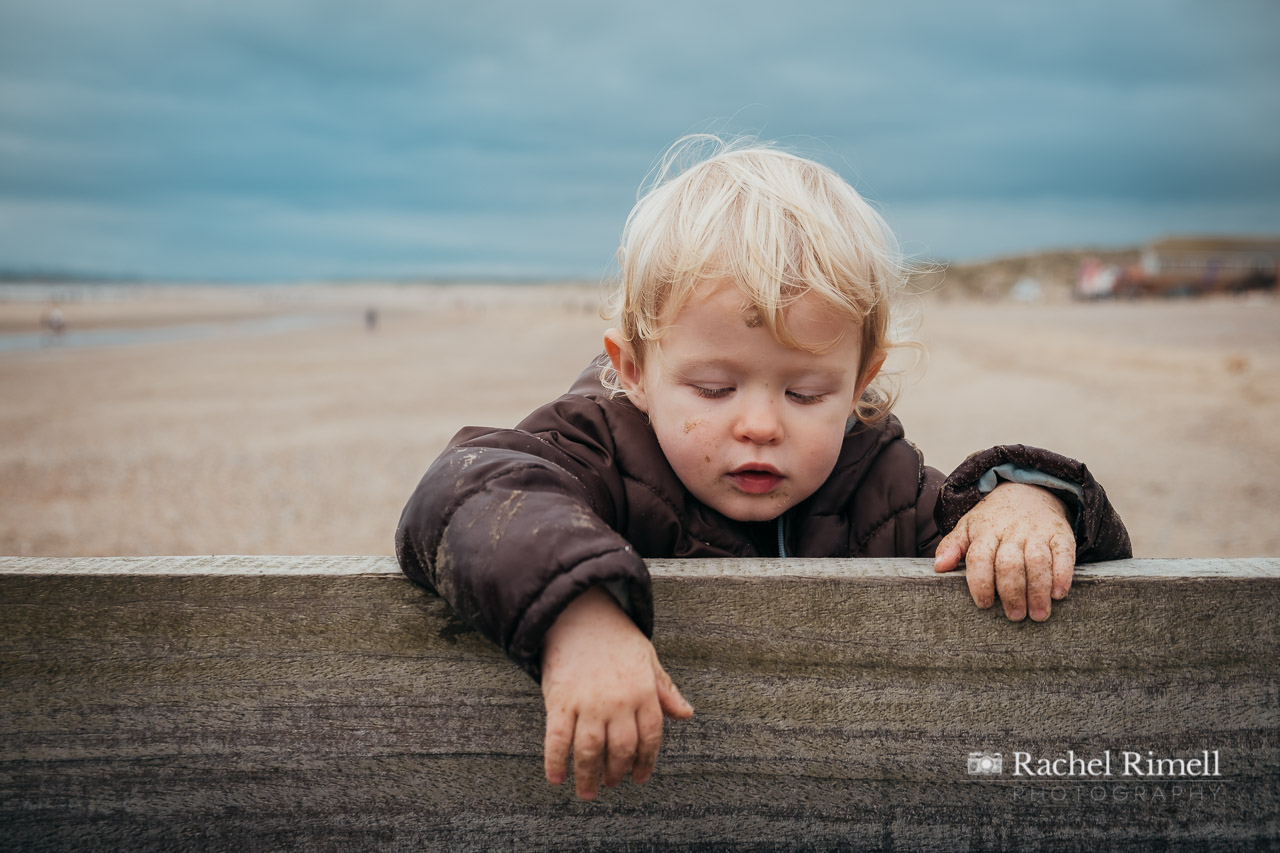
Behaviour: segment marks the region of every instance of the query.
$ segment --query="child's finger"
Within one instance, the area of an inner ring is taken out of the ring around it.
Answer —
[[[679,719],[687,719],[693,715],[694,709],[684,698],[676,687],[668,674],[655,657],[654,663],[657,693],[661,711],[666,715]]]
[[[595,798],[600,781],[605,742],[605,733],[603,723],[585,725],[579,717],[573,748],[573,771],[577,796],[584,800],[591,800]]]
[[[556,785],[562,784],[566,778],[574,725],[575,715],[567,712],[558,712],[548,709],[544,747],[544,772],[549,783]]]
[[[989,537],[979,537],[970,544],[965,555],[966,579],[971,596],[978,607],[983,609],[991,607],[994,603],[995,592],[994,573],[994,563],[996,548],[996,539]]]
[[[1052,566],[1052,555],[1048,544],[1040,539],[1027,543],[1024,554],[1027,584],[1027,604],[1032,621],[1044,621],[1049,617],[1051,610]]]
[[[1019,621],[1026,617],[1026,578],[1024,548],[1021,542],[1005,540],[1001,543],[995,555],[995,583],[1006,617],[1012,621]]]
[[[1074,536],[1059,534],[1050,539],[1050,547],[1052,555],[1052,595],[1054,599],[1061,599],[1066,597],[1072,584],[1075,559],[1075,543]]]
[[[952,571],[958,567],[970,545],[967,525],[963,522],[940,540],[935,555],[935,572],[947,572]]]
[[[637,735],[634,715],[624,714],[610,721],[606,730],[606,744],[604,766],[604,786],[615,787],[621,783],[632,770],[635,761],[637,746]]]
[[[649,779],[654,769],[662,740],[663,718],[661,709],[650,703],[644,703],[637,712],[636,717],[637,739],[636,759],[632,771],[632,780],[637,784],[643,784]]]

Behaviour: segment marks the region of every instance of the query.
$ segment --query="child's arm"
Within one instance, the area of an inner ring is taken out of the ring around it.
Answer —
[[[956,527],[939,542],[935,560],[936,572],[953,571],[964,559],[967,583],[973,600],[980,608],[992,607],[997,591],[1007,618],[1016,622],[1029,614],[1037,622],[1049,618],[1052,600],[1064,599],[1071,586],[1077,544],[1062,501],[1047,489],[1030,485],[1002,483],[962,517]]]
[[[956,569],[963,558],[970,591],[977,606],[990,607],[998,594],[1009,619],[1018,620],[1029,614],[1038,621],[1049,617],[1052,600],[1067,596],[1076,564],[1132,557],[1128,532],[1102,487],[1081,462],[1041,449],[1019,445],[999,446],[967,458],[946,480],[939,491],[935,515],[939,529],[951,531],[937,544],[935,567],[940,573]],[[1007,476],[1025,481],[996,483]],[[1041,483],[1053,489],[1023,483],[1027,481]]]
[[[515,430],[464,430],[430,467],[406,507],[396,533],[397,556],[407,577],[438,592],[462,619],[493,641],[542,685],[547,708],[546,775],[551,782],[563,782],[572,749],[578,793],[585,799],[594,796],[603,772],[606,784],[617,784],[630,772],[634,781],[643,782],[652,771],[661,737],[663,712],[682,718],[693,713],[663,671],[646,636],[652,631],[652,599],[647,568],[635,550],[614,528],[626,488],[610,460],[615,451],[612,435],[597,404],[571,395],[532,414]]]
[[[615,499],[622,487],[577,462],[565,449],[571,424],[567,419],[557,443],[521,429],[462,432],[429,469],[403,511],[395,543],[402,570],[413,580],[438,592],[462,619],[500,647],[536,680],[540,679],[544,635],[565,607],[591,586],[605,585],[620,597],[630,617],[645,634],[652,632],[652,597],[647,567],[631,545],[613,528]],[[572,450],[584,454],[591,451],[587,436],[578,436],[583,442]]]
[[[544,639],[542,690],[546,705],[545,773],[548,781],[559,786],[566,778],[569,756],[573,751],[575,787],[579,799],[594,799],[602,776],[605,786],[616,786],[629,774],[637,784],[645,783],[653,771],[661,741],[664,714],[681,719],[691,717],[694,709],[682,697],[659,662],[653,646],[606,590],[593,586],[572,602],[558,617]]]

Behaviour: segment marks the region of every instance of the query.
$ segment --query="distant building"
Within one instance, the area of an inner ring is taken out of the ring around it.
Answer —
[[[1080,266],[1076,291],[1077,297],[1088,298],[1191,295],[1214,293],[1238,293],[1253,290],[1276,290],[1280,274],[1280,238],[1204,237],[1176,237],[1154,241],[1142,250],[1139,265],[1127,268],[1105,265],[1088,258]]]
[[[1144,248],[1141,255],[1141,269],[1146,279],[1164,285],[1158,289],[1180,289],[1192,292],[1204,292],[1275,288],[1280,264],[1280,238],[1183,237],[1158,240]]]

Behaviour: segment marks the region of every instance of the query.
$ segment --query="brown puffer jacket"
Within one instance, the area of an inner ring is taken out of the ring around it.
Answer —
[[[463,619],[501,647],[537,680],[543,637],[561,610],[592,585],[609,584],[645,635],[652,636],[653,612],[650,579],[642,558],[778,556],[777,524],[733,521],[697,501],[684,488],[668,464],[644,415],[623,397],[610,398],[598,379],[601,361],[594,362],[564,396],[532,413],[514,429],[467,428],[458,433],[424,476],[402,514],[396,537],[397,557],[406,576],[442,595]],[[875,427],[856,424],[848,434],[833,472],[819,490],[784,515],[785,554],[796,557],[932,557],[940,539],[982,497],[975,483],[989,469],[1008,461],[1082,486],[1084,501],[1063,494],[1074,507],[1078,562],[1130,557],[1128,534],[1100,487],[1081,463],[1045,451],[1017,446],[996,448],[970,457],[948,480],[927,465],[894,416]]]

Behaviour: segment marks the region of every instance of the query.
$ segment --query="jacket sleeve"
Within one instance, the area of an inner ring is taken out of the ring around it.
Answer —
[[[594,585],[606,585],[645,634],[652,636],[652,597],[649,574],[641,558],[612,526],[621,491],[602,471],[613,470],[600,460],[612,456],[604,423],[578,412],[556,421],[558,428],[550,433],[472,428],[459,433],[423,477],[404,510],[395,536],[399,565],[410,579],[439,593],[463,619],[503,649],[509,657],[539,681],[543,637],[561,611],[582,592]]]
[[[916,549],[913,555],[931,557],[935,555],[937,547],[943,535],[938,526],[936,516],[939,493],[945,476],[937,469],[924,465],[922,459],[920,469],[919,494],[915,516],[915,527]]]
[[[979,481],[992,470],[1004,465],[1035,471],[1079,487],[1080,495],[1065,491],[1057,491],[1074,511],[1074,526],[1077,543],[1076,559],[1079,564],[1132,557],[1132,549],[1127,529],[1109,500],[1103,488],[1092,476],[1085,465],[1075,460],[1042,449],[1018,445],[1008,445],[993,448],[970,456],[947,478],[940,491],[935,512],[938,529],[945,533],[953,529],[963,516],[986,495],[979,487]]]

